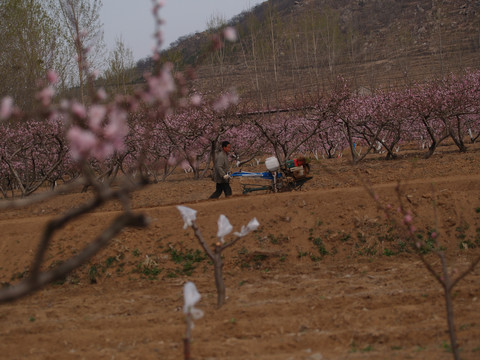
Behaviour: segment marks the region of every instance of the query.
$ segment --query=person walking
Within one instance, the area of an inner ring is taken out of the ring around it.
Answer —
[[[219,198],[223,191],[226,197],[232,196],[232,190],[229,183],[230,177],[228,173],[229,171],[229,164],[228,155],[231,149],[231,144],[227,141],[223,141],[221,144],[222,150],[216,154],[214,165],[213,181],[216,183],[216,190],[211,194],[210,199],[214,199]]]

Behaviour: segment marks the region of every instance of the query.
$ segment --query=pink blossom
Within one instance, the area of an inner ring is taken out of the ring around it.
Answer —
[[[68,110],[70,106],[70,102],[68,100],[64,99],[63,98],[60,102],[60,108],[64,111],[68,111]]]
[[[150,95],[158,101],[163,102],[168,104],[170,95],[176,89],[174,80],[171,74],[172,66],[168,63],[164,65],[162,70],[158,76],[152,76],[148,78],[147,83],[148,81]]]
[[[163,43],[164,40],[163,33],[161,30],[159,30],[154,34],[156,35],[154,35],[157,40],[158,41],[162,43]]]
[[[9,96],[7,96],[2,99],[0,106],[0,120],[3,120],[9,118],[13,112],[13,98]]]
[[[230,105],[234,105],[238,103],[238,95],[235,93],[227,93],[222,95],[221,95],[219,99],[213,104],[213,108],[216,112],[220,112],[226,110]]]
[[[190,101],[192,105],[196,106],[200,106],[202,101],[202,99],[201,95],[197,94],[195,94],[191,96]]]
[[[177,164],[178,163],[178,159],[172,154],[168,157],[167,163],[169,166],[173,166]]]
[[[71,106],[71,110],[73,114],[82,119],[86,117],[86,111],[85,107],[81,104],[77,102],[73,102],[73,103]]]
[[[236,30],[232,27],[226,27],[223,32],[223,34],[226,40],[233,42],[235,42],[237,39],[237,34]]]
[[[154,47],[156,46],[152,47],[152,52],[154,52],[153,57],[152,55],[152,59],[155,61],[159,61],[160,60],[160,56],[156,51],[156,47]]]
[[[105,106],[101,105],[93,105],[88,111],[88,123],[89,127],[95,131],[99,130],[104,119],[107,111]]]
[[[109,123],[105,126],[104,131],[105,140],[112,145],[114,150],[118,151],[123,152],[125,148],[124,139],[128,134],[129,130],[127,123],[127,115],[125,111],[115,108],[109,115]]]
[[[96,159],[101,161],[106,159],[113,155],[116,149],[112,143],[106,141],[100,142],[102,141],[97,141],[97,146],[93,147],[90,155]]]
[[[128,134],[127,116],[126,112],[120,109],[116,108],[110,112],[109,117],[109,122],[105,128],[105,135],[111,138],[122,137],[122,138]]]
[[[49,116],[49,120],[57,122],[62,120],[61,114],[56,110],[52,110]]]
[[[412,221],[412,216],[410,214],[406,214],[404,217],[404,224],[410,224]]]
[[[52,86],[48,86],[43,89],[37,94],[37,98],[39,99],[43,106],[45,106],[45,107],[50,105],[55,92],[54,88]]]
[[[47,75],[47,79],[49,83],[53,85],[57,83],[59,78],[58,74],[53,70],[48,70]]]
[[[161,0],[157,0],[154,4],[153,8],[152,9],[153,14],[156,15],[156,14],[159,10],[159,9],[165,5],[165,1]]]
[[[73,159],[78,160],[87,159],[92,149],[97,146],[98,140],[94,134],[91,131],[82,129],[77,126],[72,126],[69,130],[67,134],[67,138],[70,143],[70,152]]]
[[[101,100],[103,101],[107,99],[107,93],[104,88],[100,88],[97,92],[97,97]]]

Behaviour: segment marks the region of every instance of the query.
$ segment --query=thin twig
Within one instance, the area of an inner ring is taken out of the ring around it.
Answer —
[[[0,303],[16,300],[33,292],[53,281],[64,278],[68,273],[77,268],[88,260],[109,243],[109,241],[121,231],[124,227],[143,227],[147,226],[147,220],[143,214],[124,213],[115,218],[107,229],[104,230],[95,240],[91,242],[77,255],[69,259],[54,269],[46,272],[39,272],[16,285],[0,290]]]

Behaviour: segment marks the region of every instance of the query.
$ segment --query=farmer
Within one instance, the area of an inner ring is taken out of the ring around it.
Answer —
[[[223,141],[221,144],[222,150],[216,154],[214,165],[214,169],[213,180],[216,184],[216,189],[214,193],[208,198],[212,199],[219,198],[223,191],[226,197],[232,196],[232,190],[229,183],[230,177],[228,173],[229,167],[228,155],[231,149],[231,144],[227,141]]]

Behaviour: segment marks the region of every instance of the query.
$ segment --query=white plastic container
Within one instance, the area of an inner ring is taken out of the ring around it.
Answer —
[[[296,179],[303,178],[305,175],[304,167],[302,166],[297,166],[299,167],[294,167],[290,168],[290,171],[292,171],[293,175]]]
[[[265,164],[268,170],[272,172],[277,171],[278,171],[279,167],[279,162],[277,158],[275,157],[270,157],[265,160]]]

